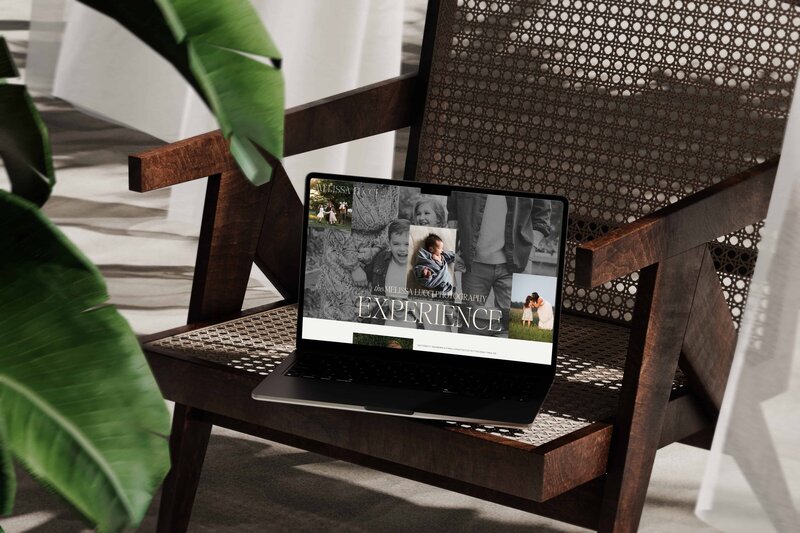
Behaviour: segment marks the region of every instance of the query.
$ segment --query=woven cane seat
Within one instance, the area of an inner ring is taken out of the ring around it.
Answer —
[[[612,419],[616,410],[618,392],[621,385],[629,332],[627,327],[564,313],[561,324],[556,379],[539,415],[532,426],[523,429],[451,422],[431,422],[435,424],[456,426],[467,432],[489,434],[534,446],[540,446],[595,423]],[[230,367],[242,372],[266,376],[272,372],[294,348],[297,306],[286,306],[161,339],[145,345],[148,350],[183,354]],[[677,391],[685,382],[680,372],[674,380],[673,387]]]

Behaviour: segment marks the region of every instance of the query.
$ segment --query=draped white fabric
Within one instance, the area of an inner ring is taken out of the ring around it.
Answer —
[[[25,71],[25,83],[31,93],[35,95],[51,96],[54,81],[55,67],[60,49],[68,8],[72,0],[32,0],[30,16],[31,20]]]
[[[56,67],[53,94],[92,114],[135,128],[169,142],[216,129],[217,124],[202,102],[171,66],[114,21],[74,1],[64,9],[67,19]],[[312,0],[253,0],[254,5],[283,54],[287,108],[396,76],[400,73],[403,12],[403,2],[392,0],[338,0],[334,3]],[[392,176],[394,133],[383,135],[286,159],[285,166],[298,192],[306,173],[316,171],[385,177]],[[204,182],[196,182],[173,188],[168,219],[199,226]],[[35,0],[40,4],[63,4],[65,0]],[[32,43],[34,57],[45,47]]]
[[[790,112],[780,163],[759,250],[758,258],[731,371],[711,451],[696,508],[697,515],[710,524],[725,531],[757,532],[780,531],[800,531],[800,343],[798,336],[800,311],[800,149],[800,83],[798,83]]]

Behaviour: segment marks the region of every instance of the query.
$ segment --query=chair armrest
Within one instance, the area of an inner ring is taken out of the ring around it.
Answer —
[[[644,268],[765,218],[767,212],[779,158],[775,157],[748,170],[680,200],[651,214],[617,228],[607,234],[578,246],[576,253],[575,275],[577,284],[586,288],[594,287]]]
[[[416,94],[418,75],[414,73],[390,79],[287,110],[285,118],[285,157],[403,128],[411,124]],[[129,188],[134,191],[145,192],[237,169],[237,165],[230,153],[227,140],[217,130],[134,155],[129,157]]]

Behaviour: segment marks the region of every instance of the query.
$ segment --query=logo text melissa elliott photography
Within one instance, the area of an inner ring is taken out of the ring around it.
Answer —
[[[318,192],[322,194],[352,194],[352,189],[351,185],[342,185],[330,183],[318,183],[316,186]]]

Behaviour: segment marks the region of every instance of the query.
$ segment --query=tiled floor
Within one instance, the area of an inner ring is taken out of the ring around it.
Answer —
[[[229,431],[214,429],[191,524],[192,531],[488,531],[570,531],[576,529],[549,520],[288,447],[259,440]],[[167,190],[141,195],[127,191],[127,155],[160,144],[155,138],[92,118],[55,99],[36,99],[50,130],[59,183],[44,212],[99,266],[108,283],[111,298],[140,334],[184,323],[196,247],[193,228],[182,228],[164,223],[168,201]],[[704,452],[675,444],[659,453],[642,521],[642,531],[701,531],[707,529],[692,513],[705,457]],[[8,532],[58,532],[83,530],[75,514],[22,473],[14,517],[0,519],[0,524]],[[0,32],[9,39],[16,61],[24,67],[30,1],[0,0]],[[405,73],[414,69],[418,57],[426,2],[407,0],[403,55]],[[277,298],[273,290],[253,288],[247,307]],[[157,497],[140,530],[154,531]],[[400,172],[406,136],[400,134],[395,169]]]

